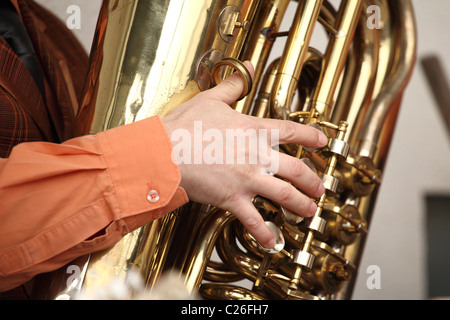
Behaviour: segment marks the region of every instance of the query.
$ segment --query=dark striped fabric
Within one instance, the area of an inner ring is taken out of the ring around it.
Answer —
[[[82,47],[64,23],[48,11],[32,1],[26,0],[11,0],[19,9],[19,13],[25,26],[40,62],[45,84],[45,97],[43,97],[35,81],[28,70],[5,39],[0,38],[0,156],[4,158],[8,156],[14,146],[20,143],[30,141],[39,141],[62,142],[72,137],[72,132],[79,101],[88,66],[88,56]]]

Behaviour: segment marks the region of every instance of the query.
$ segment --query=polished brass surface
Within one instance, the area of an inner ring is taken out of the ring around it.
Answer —
[[[191,203],[129,234],[114,247],[81,260],[84,290],[104,285],[114,277],[124,278],[130,269],[140,270],[150,291],[164,271],[177,271],[191,293],[199,292],[205,299],[349,299],[371,218],[402,96],[412,71],[416,55],[416,29],[411,1],[365,0],[342,1],[335,7],[325,0],[300,0],[289,30],[279,30],[289,4],[289,0],[170,0],[148,1],[127,0],[105,1],[102,5],[76,132],[80,134],[94,133],[158,114],[163,117],[181,103],[219,82],[235,70],[244,76],[246,88],[241,100],[232,105],[237,111],[259,117],[269,117],[311,125],[321,129],[329,138],[328,146],[318,151],[295,145],[280,145],[280,150],[305,161],[323,180],[327,192],[319,199],[315,199],[318,208],[313,218],[303,219],[277,204],[258,196],[252,200],[256,208],[279,236],[279,246],[273,250],[262,248],[229,212],[206,205]],[[323,53],[311,45],[315,32],[320,28],[328,35],[328,43]],[[380,29],[369,27],[370,5],[377,5],[381,13]],[[271,50],[280,38],[287,38],[281,57],[269,60]],[[256,69],[252,82],[242,63],[245,59],[251,61]],[[70,298],[73,290],[62,290],[59,298]]]
[[[247,68],[243,64],[243,63],[236,59],[230,58],[224,58],[224,59],[216,63],[213,68],[211,72],[213,82],[213,86],[219,84],[222,80],[222,67],[226,66],[230,67],[234,70],[240,74],[243,79],[244,86],[243,91],[239,99],[240,100],[247,96],[252,89],[253,84],[251,75]]]
[[[298,82],[308,48],[316,22],[320,12],[322,1],[309,0],[299,2],[298,8],[288,35],[288,39],[282,55],[280,63],[274,82],[274,86],[271,98],[272,117],[283,119],[288,119],[288,115],[295,92],[298,86]]]

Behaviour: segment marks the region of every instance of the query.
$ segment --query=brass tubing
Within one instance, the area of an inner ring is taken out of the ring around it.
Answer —
[[[220,257],[231,269],[236,271],[242,274],[247,278],[251,280],[256,280],[258,274],[258,270],[260,263],[256,258],[245,255],[239,248],[236,243],[235,237],[232,226],[229,225],[224,228],[222,233],[217,242],[217,252]]]
[[[202,277],[207,267],[208,261],[211,256],[215,243],[220,232],[224,227],[236,218],[230,213],[226,211],[217,209],[217,211],[212,211],[206,219],[202,227],[197,233],[198,237],[194,246],[196,254],[190,256],[190,258],[187,262],[184,270],[185,284],[188,292],[192,293],[198,291],[202,281]]]
[[[299,2],[297,10],[294,18],[293,25],[289,33],[288,39],[282,55],[282,58],[274,86],[274,90],[271,97],[271,113],[272,117],[282,119],[288,119],[289,110],[296,90],[298,85],[298,82],[305,58],[315,25],[321,10],[323,0],[306,0]]]
[[[297,265],[294,272],[293,276],[289,284],[289,289],[293,290],[297,290],[299,285],[303,270],[303,265]],[[333,154],[329,159],[324,173],[329,176],[333,176],[337,165],[338,159],[338,154]],[[312,243],[314,239],[314,230],[309,230],[305,237],[300,251],[308,253],[310,251]],[[317,204],[317,209],[314,217],[320,217],[327,198],[327,193],[325,192],[320,198]],[[345,121],[340,123],[338,132],[335,139],[343,141],[345,137],[347,130],[348,125]]]
[[[218,282],[235,282],[243,279],[244,278],[240,273],[230,270],[225,264],[217,262],[210,260],[207,267],[204,275],[204,279],[206,280]]]
[[[217,247],[218,253],[222,260],[232,269],[242,274],[248,279],[254,283],[258,277],[258,271],[261,264],[260,260],[242,251],[238,246],[236,242],[236,235],[231,225],[227,225],[219,238]],[[276,299],[287,299],[286,293],[282,290],[279,281],[270,277],[266,281],[262,292],[270,292],[270,297]],[[232,289],[237,287],[228,287]]]
[[[270,113],[270,101],[271,93],[273,90],[274,81],[276,76],[279,65],[280,59],[278,58],[270,64],[262,81],[261,86],[254,104],[252,111],[252,115],[260,118],[264,118],[269,117]]]
[[[380,124],[385,123],[385,120],[395,102],[403,91],[411,75],[416,59],[416,47],[417,45],[415,40],[417,36],[414,14],[411,1],[407,0],[403,1],[389,1],[389,5],[392,11],[392,15],[395,16],[395,22],[398,28],[404,32],[396,32],[400,38],[395,40],[397,50],[396,54],[398,60],[385,83],[384,83],[380,93],[373,102],[368,112],[359,137],[359,144],[357,152],[360,156],[365,156],[373,159],[378,149],[377,143],[383,128]]]
[[[352,43],[362,8],[363,0],[357,1],[345,1],[341,5],[335,27],[338,31],[336,35],[332,35],[324,59],[324,68],[313,98],[310,111],[312,115],[318,112],[320,119],[330,119],[336,89],[346,62],[351,43]],[[302,273],[303,267],[299,264],[295,270],[294,274],[289,285],[289,289],[297,291]],[[307,253],[314,238],[314,234],[312,230],[307,233],[302,246],[301,251]],[[334,172],[337,162],[337,156],[333,155],[329,160],[325,173],[331,176]],[[326,194],[324,194],[317,203],[318,207],[315,216],[320,217],[321,212],[326,199]],[[348,123],[342,123],[339,128],[338,139],[343,139],[347,130]],[[304,148],[299,148],[296,156],[300,158]]]
[[[333,109],[331,122],[336,123],[345,120],[349,125],[346,137],[346,141],[350,146],[354,146],[358,135],[352,132],[359,132],[365,115],[370,104],[374,90],[377,75],[382,74],[377,72],[380,62],[379,56],[380,46],[380,30],[374,28],[371,29],[367,27],[368,16],[367,11],[368,3],[364,2],[361,16],[352,47],[349,53],[348,63],[344,72],[343,82],[339,94],[336,105]]]
[[[337,36],[331,35],[323,60],[322,71],[312,98],[309,110],[311,114],[310,119],[305,123],[315,122],[314,115],[319,114],[319,119],[327,120],[331,118],[336,90],[347,60],[350,47],[353,40],[362,8],[363,0],[357,0],[353,1],[343,1],[339,10],[339,14],[335,22],[335,27],[338,31]],[[302,158],[305,150],[300,146],[296,154],[297,158]]]
[[[384,83],[387,79],[390,71],[396,62],[395,51],[396,44],[395,27],[395,16],[393,16],[389,6],[389,0],[375,0],[374,3],[380,9],[380,13],[383,18],[383,24],[381,28],[377,30],[379,38],[378,58],[378,66],[376,72],[376,82],[374,87],[373,98],[379,94]]]
[[[383,170],[399,109],[403,91],[409,80],[416,60],[417,33],[416,33],[414,11],[410,0],[405,1],[387,1],[392,20],[383,22],[393,30],[389,43],[393,45],[393,49],[383,51],[383,57],[380,56],[380,60],[387,59],[391,60],[383,82],[380,86],[379,93],[374,99],[367,114],[363,129],[360,133],[360,148],[356,151],[362,154],[371,155],[375,165],[381,170]],[[353,199],[361,215],[370,225],[373,209],[377,197],[378,187],[369,197]],[[345,256],[358,264],[365,244],[365,236],[350,246],[346,247]],[[350,299],[355,279],[351,279],[336,297],[338,299]]]
[[[324,59],[324,63],[322,73],[312,101],[311,112],[319,112],[321,118],[329,120],[334,102],[335,92],[345,66],[349,49],[352,42],[361,11],[363,0],[355,0],[353,1],[343,1],[341,5],[335,27],[338,31],[337,36],[331,36]]]
[[[261,82],[268,59],[275,40],[271,36],[271,34],[277,32],[280,26],[290,0],[263,0],[255,17],[250,30],[248,40],[240,57],[240,61],[250,61],[255,69],[253,78],[254,88],[247,96],[233,105],[233,108],[240,113],[247,114],[251,112],[257,90]]]
[[[222,284],[214,284],[206,283],[201,286],[200,290],[201,296],[205,299],[236,300],[264,300],[264,297],[248,289],[232,285]]]

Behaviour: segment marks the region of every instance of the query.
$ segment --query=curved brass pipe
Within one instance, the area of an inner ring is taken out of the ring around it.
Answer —
[[[360,132],[353,133],[359,138],[355,147],[355,154],[371,160],[375,166],[382,171],[385,163],[399,109],[402,93],[411,75],[416,58],[416,32],[414,12],[410,1],[391,1],[383,0],[384,5],[379,6],[383,10],[388,10],[390,20],[383,20],[384,26],[381,30],[381,39],[379,72],[373,98],[366,113]],[[373,208],[377,195],[377,186],[370,195],[361,198],[355,197],[349,197],[347,202],[356,206],[365,220],[370,224],[372,217]],[[365,242],[365,236],[358,241],[345,249],[345,256],[350,260],[359,263]],[[337,296],[338,299],[350,299],[355,279],[352,279]]]
[[[345,119],[349,124],[348,133],[345,140],[350,146],[354,146],[357,136],[351,132],[360,130],[361,126],[374,92],[377,76],[381,74],[381,69],[378,73],[380,42],[380,30],[376,29],[369,29],[366,24],[369,17],[367,13],[368,4],[366,1],[363,5],[362,14],[358,27],[355,33],[355,39],[352,47],[349,53],[348,63],[344,72],[343,81],[331,118],[331,122],[336,123]]]
[[[247,96],[240,101],[233,104],[233,108],[237,111],[244,114],[250,114],[253,107],[254,98],[264,76],[265,68],[275,40],[272,35],[278,33],[282,20],[284,16],[290,0],[274,0],[261,2],[261,9],[252,24],[251,30],[249,33],[249,37],[240,58],[241,61],[251,61],[254,67],[254,85],[255,89]]]
[[[258,95],[254,103],[254,106],[252,111],[252,115],[257,117],[262,118],[270,117],[270,104],[271,94],[273,90],[274,83],[278,70],[280,62],[280,58],[273,61],[268,67],[264,77],[262,80],[261,86],[259,90]]]
[[[275,80],[273,92],[271,98],[271,110],[275,110],[273,116],[279,119],[288,119],[288,110],[290,110],[295,92],[298,86],[298,82],[315,25],[320,13],[323,0],[306,0],[299,3],[293,22],[293,26],[289,32],[287,41],[278,70]]]
[[[321,119],[331,119],[331,116],[336,90],[346,63],[347,57],[353,38],[362,8],[363,1],[343,1],[341,5],[337,19],[334,26],[336,33],[331,37],[325,54],[322,75],[317,86],[311,105],[311,110],[319,113]]]
[[[233,271],[225,264],[210,260],[204,274],[204,279],[208,281],[221,282],[235,282],[244,279],[244,276],[237,272]]]
[[[223,231],[221,235],[218,239],[217,246],[216,246],[218,254],[224,262],[236,271],[244,275],[248,279],[254,283],[259,278],[258,271],[262,262],[255,257],[244,252],[239,248],[236,242],[236,236],[231,225],[228,225]],[[279,283],[275,283],[272,281],[267,281],[266,285],[270,290],[269,297],[275,299],[282,299],[286,298],[286,294],[280,289]],[[266,290],[255,293],[258,300],[261,295],[267,298],[267,294],[263,293],[268,291]]]
[[[218,209],[213,209],[209,214],[201,228],[198,232],[198,236],[195,244],[196,254],[190,256],[183,271],[185,275],[185,282],[188,292],[196,292],[200,287],[202,281],[202,277],[206,269],[210,257],[213,251],[215,242],[216,242],[221,230],[235,219],[235,217],[226,211]]]
[[[245,255],[238,247],[235,240],[235,236],[230,225],[228,225],[223,231],[218,239],[216,248],[218,256],[234,270],[242,274],[247,278],[254,281],[257,277],[257,273],[260,263],[261,262],[251,256]]]
[[[411,41],[411,39],[416,39],[417,35],[415,20],[412,4],[410,0],[403,1],[389,1],[389,6],[395,19],[392,19],[396,30],[402,30],[402,32],[396,32],[395,47],[397,60],[393,66],[380,92],[375,98],[366,116],[359,138],[358,154],[365,157],[374,158],[378,150],[378,142],[383,128],[379,123],[385,123],[387,117],[392,108],[404,89],[411,75],[416,59],[416,41]]]
[[[201,286],[200,292],[203,298],[217,300],[215,299],[226,300],[266,300],[266,297],[260,295],[250,290],[245,288],[232,285],[217,283],[206,283]]]

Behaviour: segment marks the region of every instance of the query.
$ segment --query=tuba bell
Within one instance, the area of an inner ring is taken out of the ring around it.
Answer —
[[[237,111],[257,117],[267,117],[311,125],[323,131],[329,138],[328,146],[319,150],[311,150],[298,145],[282,145],[279,150],[303,160],[321,177],[327,191],[317,202],[318,208],[313,218],[301,219],[278,204],[257,195],[252,202],[280,239],[281,247],[265,251],[229,212],[209,205],[191,202],[171,213],[128,234],[112,248],[74,261],[83,271],[79,281],[68,286],[64,276],[58,276],[63,285],[52,284],[47,297],[54,299],[71,299],[79,291],[106,285],[113,277],[125,280],[130,270],[138,270],[150,291],[166,271],[176,272],[189,291],[206,299],[350,299],[364,244],[403,94],[413,69],[416,56],[416,34],[414,13],[410,0],[393,1],[383,0],[299,0],[288,31],[281,28],[290,0],[104,0],[100,12],[90,59],[90,67],[78,116],[76,135],[94,133],[156,115],[166,116],[177,106],[218,82],[235,70],[243,75],[248,89],[245,96],[232,106]],[[324,51],[314,47],[313,40],[321,31],[327,41]],[[253,81],[246,76],[244,60],[250,60],[255,68]],[[280,42],[284,42],[281,56],[273,58],[273,49]]]

